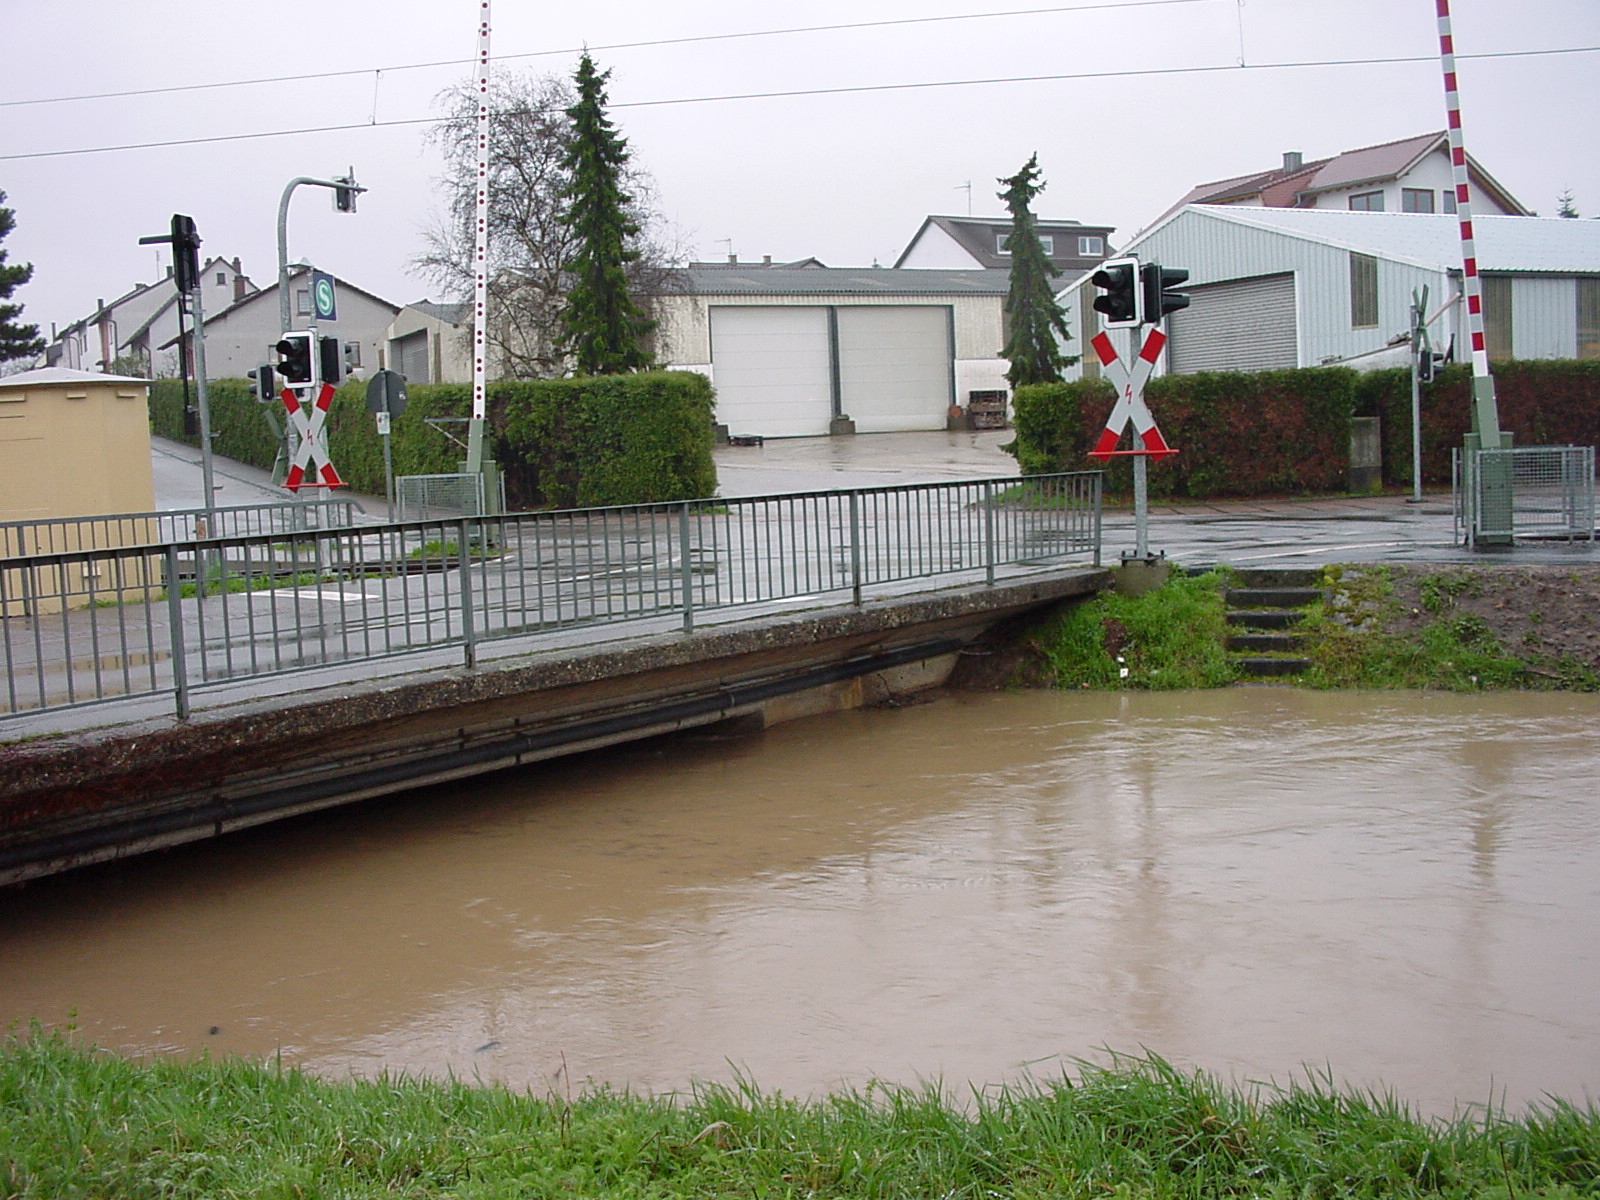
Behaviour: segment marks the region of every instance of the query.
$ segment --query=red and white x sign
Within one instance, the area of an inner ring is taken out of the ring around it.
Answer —
[[[1167,337],[1158,329],[1151,329],[1131,370],[1124,366],[1105,332],[1098,333],[1091,343],[1100,361],[1104,376],[1118,389],[1118,398],[1096,447],[1090,451],[1090,456],[1104,461],[1113,456],[1124,429],[1131,419],[1144,450],[1123,453],[1143,453],[1158,460],[1178,451],[1167,446],[1143,398],[1144,388]]]
[[[308,414],[294,390],[285,387],[280,396],[291,426],[298,435],[298,444],[284,483],[286,489],[297,493],[301,486],[322,486],[332,488],[345,486],[332,465],[326,443],[325,419],[334,395],[334,388],[323,382]],[[307,466],[313,467],[313,481],[306,482]]]

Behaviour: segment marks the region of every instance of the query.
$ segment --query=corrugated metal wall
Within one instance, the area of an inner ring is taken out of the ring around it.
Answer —
[[[1168,370],[1175,375],[1205,371],[1257,371],[1294,368],[1299,365],[1296,308],[1295,278],[1292,272],[1191,288],[1192,305],[1168,317]]]

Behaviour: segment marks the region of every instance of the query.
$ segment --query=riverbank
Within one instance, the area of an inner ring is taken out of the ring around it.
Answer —
[[[1350,564],[1329,565],[1321,573],[1322,601],[1305,608],[1300,625],[1309,668],[1285,681],[1316,688],[1409,688],[1466,691],[1493,689],[1600,691],[1600,567],[1497,564]],[[1108,593],[1087,602],[1064,607],[1016,636],[989,676],[1015,686],[1160,690],[1225,686],[1245,681],[1226,651],[1226,593],[1232,573],[1222,568],[1196,576],[1175,575],[1166,586],[1137,597]]]
[[[433,1196],[1017,1196],[1578,1197],[1600,1182],[1600,1110],[1553,1099],[1521,1115],[1479,1110],[1450,1120],[1421,1121],[1395,1098],[1340,1090],[1321,1077],[1283,1087],[1232,1088],[1152,1058],[1123,1059],[1029,1087],[982,1091],[956,1101],[935,1089],[866,1089],[801,1102],[743,1087],[704,1087],[687,1096],[644,1097],[598,1089],[536,1098],[493,1086],[397,1077],[331,1082],[294,1069],[240,1060],[134,1061],[37,1032],[7,1040],[0,1058],[0,1182],[9,1197]]]

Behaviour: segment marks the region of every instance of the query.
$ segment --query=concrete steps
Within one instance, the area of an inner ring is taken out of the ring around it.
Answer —
[[[1266,678],[1298,675],[1312,664],[1305,654],[1307,636],[1294,630],[1304,620],[1304,609],[1325,599],[1320,568],[1241,569],[1234,574],[1238,585],[1225,593],[1227,623],[1234,632],[1229,635],[1225,644],[1241,673],[1247,677]]]

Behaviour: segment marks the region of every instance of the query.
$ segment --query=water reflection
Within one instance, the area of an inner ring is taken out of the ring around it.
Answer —
[[[1552,1092],[1580,1098],[1600,1067],[1600,961],[1589,919],[1600,890],[1599,701],[1592,697],[1363,696],[1238,689],[1176,696],[986,695],[794,723],[750,740],[689,739],[635,747],[366,806],[0,895],[0,1016],[60,1019],[70,1006],[92,1040],[129,1049],[275,1052],[331,1072],[405,1066],[553,1087],[560,1072],[662,1091],[743,1068],[763,1086],[802,1093],[868,1078],[995,1081],[1112,1046],[1259,1079],[1326,1062],[1354,1083],[1384,1084],[1437,1110],[1502,1087],[1514,1102]]]

